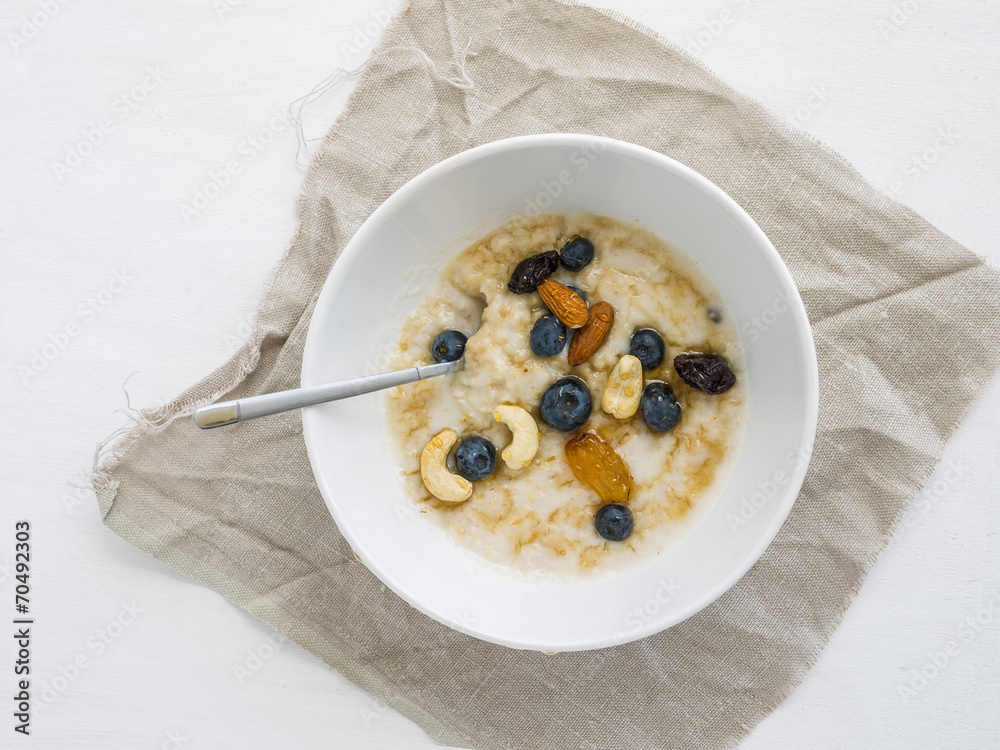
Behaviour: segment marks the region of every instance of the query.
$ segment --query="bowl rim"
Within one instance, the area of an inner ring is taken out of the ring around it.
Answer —
[[[575,651],[609,647],[641,639],[673,627],[696,614],[717,600],[738,582],[760,558],[776,537],[796,502],[811,461],[818,421],[819,393],[818,365],[811,325],[797,286],[782,258],[768,237],[749,214],[725,191],[702,174],[669,156],[640,145],[608,137],[578,133],[544,133],[510,137],[482,144],[450,156],[410,178],[371,213],[347,242],[328,273],[313,310],[304,346],[300,376],[302,386],[309,385],[307,373],[311,370],[317,348],[314,320],[333,294],[331,280],[348,269],[385,216],[433,180],[470,162],[510,150],[551,146],[576,148],[601,143],[604,147],[660,166],[710,196],[738,222],[762,250],[762,258],[792,294],[789,306],[804,359],[805,388],[801,430],[803,439],[802,460],[791,474],[785,498],[769,524],[759,531],[757,541],[728,574],[677,612],[666,624],[653,618],[612,644],[605,638],[558,644],[558,651]],[[311,468],[328,510],[354,554],[384,584],[411,606],[434,620],[478,639],[517,649],[544,650],[545,646],[502,637],[476,630],[461,622],[431,609],[416,597],[408,596],[367,552],[363,544],[342,521],[318,466],[319,446],[315,445],[309,407],[302,412],[303,435]]]

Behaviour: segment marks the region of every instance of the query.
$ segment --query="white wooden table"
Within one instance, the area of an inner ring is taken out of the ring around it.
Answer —
[[[14,592],[14,522],[26,518],[32,523],[32,676],[36,702],[29,738],[14,735],[10,700],[0,722],[0,747],[95,748],[333,747],[396,748],[432,746],[425,733],[295,646],[272,642],[272,631],[219,596],[130,547],[101,525],[92,496],[71,486],[87,472],[96,443],[124,422],[123,380],[134,405],[148,406],[167,399],[223,362],[243,339],[266,275],[291,240],[301,180],[286,106],[339,66],[353,67],[366,57],[391,7],[385,0],[322,1],[230,0],[148,3],[6,0],[0,15],[0,306],[2,498],[0,512],[0,610],[7,618]],[[774,0],[607,0],[609,4],[692,49],[727,80],[837,149],[877,186],[901,199],[969,248],[1000,261],[1000,65],[997,4],[980,0],[791,3]],[[996,747],[1000,733],[1000,509],[995,481],[1000,453],[1000,380],[995,380],[950,444],[942,465],[800,689],[751,734],[744,748]],[[306,112],[308,134],[318,136],[334,121],[350,89],[350,81]],[[15,648],[9,635],[0,639],[0,694],[13,695]],[[203,206],[193,198],[198,190],[213,194]],[[230,161],[239,171],[221,177]]]

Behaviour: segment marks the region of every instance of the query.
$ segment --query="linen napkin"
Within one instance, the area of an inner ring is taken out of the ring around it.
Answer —
[[[904,509],[930,474],[950,434],[1000,364],[1000,273],[864,181],[851,166],[722,82],[682,50],[614,14],[543,0],[415,0],[387,32],[343,113],[319,148],[302,189],[299,232],[268,283],[250,339],[229,362],[161,409],[142,413],[134,426],[105,444],[93,479],[104,523],[131,543],[230,598],[411,719],[442,743],[479,748],[731,748],[799,684],[838,623]],[[602,651],[551,655],[509,649],[475,640],[428,619],[387,590],[355,557],[339,533],[316,488],[303,444],[300,415],[294,412],[207,434],[195,430],[186,417],[196,406],[220,397],[240,397],[298,386],[303,343],[317,294],[341,249],[366,217],[405,181],[449,155],[506,136],[554,131],[592,133],[642,144],[677,159],[719,184],[753,216],[785,258],[808,308],[818,351],[821,391],[819,428],[807,481],[781,533],[749,573],[713,605],[667,632]]]

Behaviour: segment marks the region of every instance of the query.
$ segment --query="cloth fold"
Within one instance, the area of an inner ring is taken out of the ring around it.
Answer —
[[[102,447],[93,481],[105,524],[133,544],[228,597],[415,722],[442,743],[478,748],[731,748],[799,684],[842,617],[905,507],[925,482],[953,430],[1000,364],[1000,273],[864,181],[845,161],[726,85],[682,50],[614,14],[545,0],[416,0],[387,31],[379,49],[418,48],[443,71],[462,61],[471,86],[455,88],[418,54],[377,54],[314,158],[298,204],[302,223],[268,283],[249,341],[224,366]],[[663,152],[707,176],[737,200],[767,233],[795,277],[813,323],[821,382],[820,420],[812,463],[800,496],[776,540],[741,581],[706,610],[664,633],[602,651],[552,655],[507,649],[470,638],[425,617],[391,593],[355,558],[327,511],[311,473],[296,412],[205,434],[184,418],[200,403],[298,386],[303,342],[317,294],[343,246],[370,213],[405,181],[449,155],[502,137],[554,131],[591,133],[629,141]]]

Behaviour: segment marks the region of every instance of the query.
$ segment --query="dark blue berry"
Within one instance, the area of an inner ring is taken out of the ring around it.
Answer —
[[[543,420],[552,427],[563,432],[570,432],[584,425],[590,417],[592,406],[591,393],[584,382],[575,378],[562,378],[551,385],[543,394],[539,411]]]
[[[658,332],[650,328],[638,329],[632,336],[630,344],[630,354],[638,358],[644,369],[654,369],[662,363],[665,353],[664,341]]]
[[[433,359],[439,363],[456,361],[464,355],[467,339],[465,335],[458,331],[454,330],[447,330],[440,333],[435,339],[431,348]]]
[[[489,477],[494,471],[496,464],[496,449],[488,439],[480,436],[473,436],[463,440],[457,447],[455,456],[457,473],[469,481],[477,481]]]
[[[585,294],[577,287],[573,285],[565,285],[570,289],[574,291],[582,298],[586,304],[587,298]]]
[[[560,252],[560,259],[563,266],[570,271],[579,271],[592,261],[594,254],[594,246],[591,241],[583,237],[576,235],[569,240],[564,246]]]
[[[640,406],[644,419],[650,428],[658,432],[665,432],[674,428],[679,422],[681,418],[681,406],[677,401],[671,388],[668,384],[658,381],[653,381],[646,386],[642,394]]]
[[[632,533],[634,524],[633,517],[628,507],[622,504],[614,503],[602,506],[595,515],[595,527],[598,534],[606,540],[618,542],[627,539]]]
[[[564,350],[568,337],[567,327],[552,315],[547,315],[538,319],[530,332],[529,341],[531,349],[539,357],[549,357],[558,354]]]

